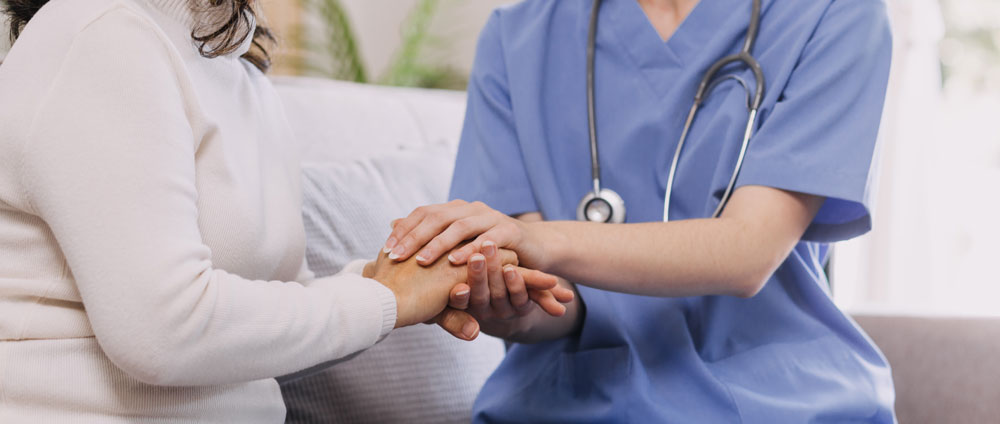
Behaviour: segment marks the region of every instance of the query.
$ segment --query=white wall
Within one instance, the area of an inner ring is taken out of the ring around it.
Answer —
[[[400,25],[418,0],[341,0],[351,18],[366,65],[372,76],[377,76],[385,69],[400,41]],[[512,0],[441,0],[438,14],[432,26],[434,34],[442,40],[441,46],[427,55],[433,60],[438,60],[466,73],[471,66],[474,56],[476,40],[491,11],[500,5],[512,3]]]

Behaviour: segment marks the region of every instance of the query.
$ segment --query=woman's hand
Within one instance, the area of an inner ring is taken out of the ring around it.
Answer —
[[[451,252],[447,259],[454,264],[464,264],[475,253],[482,249],[484,240],[492,240],[499,247],[514,250],[523,264],[528,268],[544,269],[544,251],[538,238],[528,229],[531,224],[523,222],[492,209],[480,202],[469,203],[461,200],[455,200],[448,203],[421,207],[416,209],[407,217],[394,221],[393,228],[383,250],[392,260],[405,261],[415,254],[416,261],[422,265],[431,264],[464,241],[473,239],[470,243]]]
[[[407,326],[428,321],[443,311],[447,305],[450,292],[454,287],[465,282],[467,278],[465,267],[451,264],[446,261],[438,261],[423,267],[412,260],[399,262],[388,259],[387,254],[380,254],[375,262],[365,267],[364,276],[374,279],[389,288],[397,299],[397,319],[395,328]],[[505,263],[516,263],[516,255],[508,251]]]

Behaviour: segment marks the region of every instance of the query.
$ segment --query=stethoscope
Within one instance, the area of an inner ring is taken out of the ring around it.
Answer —
[[[663,221],[668,221],[672,190],[680,156],[694,118],[706,95],[721,82],[730,79],[737,81],[746,91],[749,114],[738,158],[726,190],[712,216],[714,218],[719,216],[730,198],[745,157],[749,142],[764,95],[765,86],[763,72],[757,60],[750,54],[757,37],[760,20],[761,0],[753,0],[751,18],[744,44],[740,52],[723,58],[712,64],[707,70],[700,83],[674,154],[667,179],[664,203]],[[577,210],[577,219],[583,221],[610,223],[624,223],[626,215],[625,201],[611,189],[602,187],[598,150],[594,93],[594,60],[596,33],[598,16],[602,0],[595,0],[592,9],[589,27],[587,51],[587,107],[593,188],[581,201]],[[754,75],[756,83],[756,89],[752,96],[747,83],[741,78],[732,74],[723,76],[713,81],[722,68],[736,62],[741,62],[750,68]]]

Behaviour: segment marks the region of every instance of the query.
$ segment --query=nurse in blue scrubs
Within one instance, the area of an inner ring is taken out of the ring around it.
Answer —
[[[894,422],[894,391],[887,360],[853,321],[833,304],[824,270],[831,243],[860,235],[871,229],[870,204],[878,132],[889,69],[891,42],[883,0],[763,0],[758,38],[752,52],[762,67],[767,87],[734,190],[720,217],[713,218],[737,162],[747,119],[747,93],[736,78],[727,78],[712,89],[693,123],[676,170],[668,222],[663,219],[668,173],[698,84],[710,64],[742,49],[751,17],[750,0],[605,0],[599,9],[594,54],[595,119],[602,186],[618,192],[627,208],[623,225],[576,221],[580,198],[593,191],[587,105],[587,40],[593,0],[529,0],[495,11],[482,33],[469,88],[468,109],[451,192],[454,202],[420,208],[397,222],[385,248],[399,261],[415,254],[423,264],[445,256],[455,264],[469,264],[471,291],[454,290],[453,304],[479,318],[483,331],[514,341],[506,359],[487,382],[474,406],[475,422],[652,422],[717,423]],[[515,249],[523,265],[562,277],[562,285],[578,292],[561,317],[551,317],[529,301],[519,274],[500,268],[496,247]],[[754,75],[748,67],[736,63],[723,71],[753,85]],[[470,238],[473,242],[448,255],[449,249]]]

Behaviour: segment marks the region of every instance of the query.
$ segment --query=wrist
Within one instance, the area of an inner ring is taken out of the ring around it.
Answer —
[[[564,234],[559,231],[557,222],[536,222],[528,224],[527,232],[529,239],[529,245],[538,246],[537,263],[531,264],[534,269],[544,272],[552,273],[559,263],[561,263],[566,254],[568,243]]]
[[[372,279],[386,287],[392,294],[395,300],[396,318],[393,328],[399,328],[406,325],[406,319],[404,314],[403,297],[397,288],[383,280],[386,280],[385,276],[379,278],[376,271],[376,261],[366,263],[362,271],[362,277]]]
[[[375,262],[369,262],[364,265],[362,272],[362,276],[365,278],[373,279],[375,275]]]

